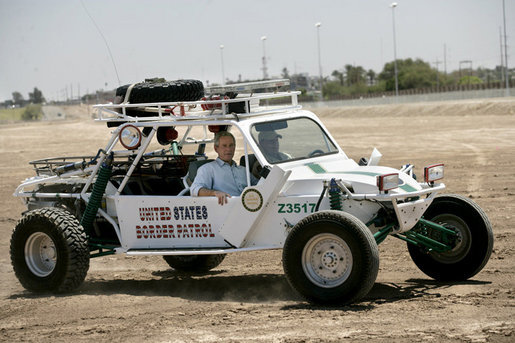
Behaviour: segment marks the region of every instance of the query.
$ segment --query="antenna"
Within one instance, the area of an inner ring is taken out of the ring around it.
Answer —
[[[106,46],[112,62],[116,75],[118,82],[119,87],[121,84],[117,69],[115,63],[114,59],[106,39],[102,33],[100,29],[93,18],[90,14],[83,2],[84,1],[80,0],[81,4],[85,11],[88,16],[94,25],[101,36]]]

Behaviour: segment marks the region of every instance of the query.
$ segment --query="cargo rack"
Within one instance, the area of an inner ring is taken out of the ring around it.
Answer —
[[[206,94],[203,100],[193,101],[141,103],[100,104],[92,106],[97,110],[97,121],[108,122],[121,122],[178,121],[186,120],[207,119],[213,120],[231,117],[238,119],[248,117],[270,114],[280,112],[288,112],[295,111],[301,108],[298,102],[299,91],[279,91],[279,88],[289,85],[289,79],[271,80],[210,87],[205,88]],[[234,98],[229,98],[226,94],[231,94]],[[262,89],[266,92],[255,92]],[[273,99],[283,99],[274,101],[279,103],[274,103]],[[264,107],[260,102],[265,101]]]

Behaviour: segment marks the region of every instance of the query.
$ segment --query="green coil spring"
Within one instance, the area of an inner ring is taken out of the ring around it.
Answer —
[[[111,175],[112,171],[112,162],[113,158],[112,154],[108,156],[99,169],[96,181],[93,188],[89,201],[84,212],[80,223],[84,228],[88,238],[92,229],[94,220],[95,220],[98,209],[100,207],[104,192]]]
[[[342,210],[342,200],[341,191],[336,182],[334,178],[330,181],[329,195],[330,205],[331,210]]]

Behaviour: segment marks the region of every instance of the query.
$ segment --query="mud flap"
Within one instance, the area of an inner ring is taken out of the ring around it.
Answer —
[[[264,215],[269,209],[269,205],[277,196],[291,173],[291,171],[285,171],[275,165],[264,182],[256,186],[248,187],[243,191],[240,201],[232,208],[227,220],[223,224],[219,232],[222,237],[229,243],[235,247],[240,248],[247,245],[247,240],[253,231],[258,227]]]

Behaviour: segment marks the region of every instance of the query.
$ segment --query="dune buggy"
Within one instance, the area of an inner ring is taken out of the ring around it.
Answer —
[[[205,90],[201,82],[188,80],[170,82],[154,80],[118,88],[116,103],[97,105],[98,119],[112,128],[112,134],[105,147],[93,150],[92,156],[46,158],[31,162],[37,174],[19,185],[14,195],[22,199],[28,208],[13,230],[10,252],[15,274],[25,288],[32,291],[66,292],[77,288],[85,279],[91,258],[112,254],[141,255],[161,255],[171,267],[181,271],[200,273],[216,268],[228,253],[283,248],[282,259],[285,274],[293,289],[312,303],[339,304],[355,302],[368,293],[376,279],[379,266],[378,244],[390,236],[406,241],[410,256],[421,271],[437,280],[465,280],[477,274],[487,263],[493,247],[492,227],[486,215],[473,201],[458,195],[442,195],[444,166],[436,163],[425,167],[420,181],[416,180],[411,164],[398,169],[378,165],[381,155],[376,149],[369,158],[356,162],[347,156],[317,116],[297,104],[297,92],[279,90],[288,80],[280,80],[215,87]],[[248,185],[253,172],[259,179],[258,185],[246,187],[240,196],[230,198],[225,206],[219,206],[215,197],[194,197],[189,194],[189,188],[200,166],[212,160],[211,146],[215,132],[230,131],[236,136],[240,165],[245,166]],[[267,154],[260,139],[270,135],[278,140],[281,157],[272,159]]]

